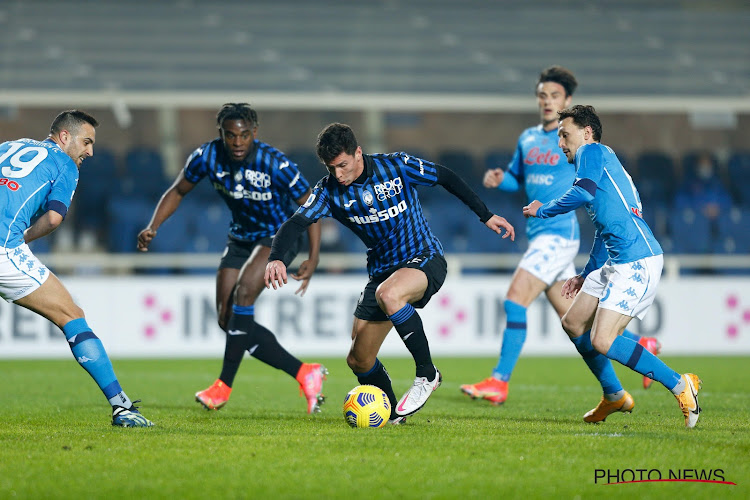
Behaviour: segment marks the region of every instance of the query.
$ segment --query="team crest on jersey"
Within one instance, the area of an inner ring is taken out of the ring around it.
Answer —
[[[374,187],[375,192],[379,201],[383,201],[387,198],[390,198],[396,196],[402,192],[403,186],[401,178],[399,177],[394,179],[386,181],[380,184],[376,184]]]
[[[362,198],[365,204],[369,206],[373,206],[374,199],[373,194],[369,191],[365,190],[362,194]]]
[[[235,182],[237,183],[241,183],[243,179],[243,173],[240,171],[239,171],[235,173],[234,178]]]

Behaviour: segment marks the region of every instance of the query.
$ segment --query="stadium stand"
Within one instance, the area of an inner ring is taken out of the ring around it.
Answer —
[[[15,70],[0,72],[0,85],[5,89],[44,89],[54,80],[56,89],[127,90],[235,90],[417,92],[478,93],[528,96],[528,83],[549,60],[551,49],[566,56],[560,62],[575,68],[589,95],[735,95],[747,93],[747,67],[736,62],[750,60],[747,26],[750,16],[742,2],[730,2],[722,9],[705,0],[645,0],[588,2],[575,0],[563,4],[549,0],[510,3],[506,2],[432,0],[357,2],[289,0],[283,1],[202,3],[185,0],[164,1],[68,0],[64,9],[49,17],[37,14],[58,5],[50,0],[9,0],[0,7],[5,19],[3,41],[13,49],[5,52],[4,66]],[[545,45],[532,25],[546,19],[544,36],[550,42]],[[57,57],[64,47],[66,58]],[[593,40],[598,50],[589,50]],[[349,40],[342,48],[341,37]]]
[[[674,197],[678,184],[679,175],[673,158],[669,155],[662,152],[650,151],[640,154],[637,160],[637,169],[633,173],[635,182],[644,205],[649,207],[657,205],[670,205]]]

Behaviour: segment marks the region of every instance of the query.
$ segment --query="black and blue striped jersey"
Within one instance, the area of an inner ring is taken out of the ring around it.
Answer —
[[[184,176],[189,182],[196,183],[206,177],[230,209],[232,216],[229,233],[232,238],[244,241],[255,241],[275,234],[283,222],[293,214],[296,207],[292,201],[300,198],[310,189],[310,185],[300,172],[296,164],[288,159],[282,152],[263,142],[255,140],[252,151],[244,162],[233,162],[226,153],[221,139],[218,138],[199,147],[188,157],[184,170]]]
[[[367,247],[367,266],[369,275],[377,275],[420,254],[433,253],[443,254],[443,247],[430,229],[424,217],[415,186],[434,186],[437,182],[438,174],[436,164],[401,153],[363,155],[365,182],[343,186],[330,174],[317,183],[306,203],[298,209],[296,213],[314,222],[325,217],[334,217],[355,233]]]

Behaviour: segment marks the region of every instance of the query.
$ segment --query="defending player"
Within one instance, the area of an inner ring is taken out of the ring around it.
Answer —
[[[415,308],[423,308],[443,284],[447,270],[442,247],[425,221],[417,195],[416,186],[432,186],[440,184],[466,204],[490,230],[514,240],[514,228],[503,218],[493,214],[461,178],[447,168],[403,153],[364,155],[349,125],[335,123],[326,127],[317,138],[317,154],[330,174],[317,183],[310,198],[280,229],[274,241],[265,274],[266,287],[282,286],[288,281],[283,255],[305,228],[324,217],[333,217],[354,232],[366,244],[369,279],[355,311],[351,347],[346,361],[361,384],[370,384],[381,388],[388,396],[392,405],[391,424],[399,424],[422,408],[431,394],[441,384],[442,376],[433,363],[421,319]],[[397,401],[387,371],[377,357],[381,344],[393,326],[416,361],[416,377],[411,388]]]
[[[112,425],[124,427],[150,427],[154,424],[142,415],[121,388],[102,343],[86,322],[83,310],[75,304],[70,294],[60,280],[39,261],[30,250],[27,243],[47,235],[59,226],[67,213],[79,179],[79,167],[86,158],[92,156],[97,120],[79,109],[61,112],[52,122],[48,138],[43,141],[20,139],[0,144],[0,257],[0,297],[39,314],[61,328],[75,359],[91,376],[112,406]]]
[[[592,346],[584,358],[605,356],[661,383],[676,396],[687,427],[694,427],[701,411],[697,397],[701,382],[697,376],[689,373],[680,375],[638,343],[621,334],[633,316],[642,319],[653,302],[663,267],[663,251],[643,218],[640,198],[630,176],[610,147],[600,144],[602,129],[601,123],[593,107],[577,105],[559,112],[559,145],[570,163],[576,166],[576,179],[572,187],[560,198],[543,204],[536,199],[523,209],[524,216],[544,219],[567,213],[581,206],[585,207],[596,229],[595,241],[589,259],[582,273],[567,280],[562,289],[562,294],[575,300],[562,319],[563,328],[573,338],[582,338]],[[618,404],[622,405],[618,411],[631,411],[633,406],[632,399],[626,392]]]
[[[302,205],[310,194],[310,186],[294,164],[284,154],[267,144],[256,139],[258,120],[256,112],[247,103],[227,103],[219,111],[216,118],[220,137],[202,145],[192,153],[173,184],[162,196],[147,227],[138,234],[138,249],[145,252],[160,226],[175,212],[182,200],[203,178],[207,178],[232,212],[227,246],[222,256],[216,276],[216,306],[219,325],[227,333],[223,366],[218,379],[208,388],[195,394],[196,401],[208,409],[218,410],[226,404],[231,394],[233,382],[246,351],[259,360],[285,372],[297,380],[307,400],[307,413],[318,412],[323,401],[322,384],[328,371],[319,364],[303,363],[283,348],[272,333],[254,320],[254,304],[263,289],[263,274],[269,253],[272,238],[280,226],[294,212],[290,200]],[[309,258],[303,262],[294,278],[302,282],[297,294],[304,295],[319,260],[320,229],[318,223],[309,227]],[[282,257],[287,266],[298,253],[301,242],[297,237]]]
[[[460,390],[473,398],[480,398],[497,405],[504,403],[507,397],[509,381],[525,342],[527,331],[527,308],[543,292],[561,319],[573,301],[560,294],[564,281],[575,275],[574,259],[579,249],[579,228],[575,211],[550,219],[528,219],[526,230],[529,246],[513,276],[503,305],[506,316],[506,327],[503,333],[500,356],[491,376],[477,383],[461,385]],[[516,191],[523,186],[528,202],[537,199],[545,203],[564,194],[574,181],[575,169],[566,160],[557,143],[557,112],[569,106],[578,81],[569,70],[560,66],[551,66],[541,72],[535,90],[541,123],[524,131],[519,137],[514,155],[506,171],[499,168],[487,170],[483,182],[485,187],[498,188],[504,191]],[[622,334],[639,343],[656,355],[660,347],[656,338],[644,337],[626,331]],[[597,412],[586,417],[587,421],[602,421],[609,413]],[[605,397],[615,401],[619,399],[607,385],[604,389]],[[644,387],[648,388],[654,380],[644,376]]]

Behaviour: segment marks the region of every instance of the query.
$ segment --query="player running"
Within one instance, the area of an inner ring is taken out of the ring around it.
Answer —
[[[461,178],[447,168],[403,153],[383,154],[364,154],[348,124],[333,123],[318,135],[316,151],[330,174],[318,182],[308,200],[280,229],[274,241],[265,274],[265,285],[276,289],[287,282],[287,271],[283,256],[306,227],[324,217],[333,217],[354,232],[367,245],[367,264],[369,279],[355,310],[351,346],[346,362],[361,383],[379,386],[388,396],[392,406],[390,424],[399,424],[422,408],[432,393],[441,384],[442,376],[433,363],[421,319],[415,308],[423,308],[443,284],[447,270],[442,246],[427,225],[418,199],[416,186],[441,185],[467,205],[490,230],[514,240],[514,229],[504,218],[493,214]],[[393,326],[413,356],[416,366],[416,376],[412,387],[397,401],[389,375],[377,356],[382,343]]]
[[[694,427],[700,415],[697,394],[702,380],[690,373],[680,375],[638,343],[622,335],[624,329],[633,317],[643,318],[653,302],[663,267],[663,251],[649,227],[642,217],[642,206],[638,192],[630,177],[611,148],[600,143],[602,132],[601,122],[592,106],[577,105],[559,112],[559,144],[568,161],[576,167],[576,179],[572,187],[559,198],[546,203],[535,200],[523,208],[524,216],[545,219],[570,212],[581,206],[585,207],[596,229],[594,244],[587,264],[581,274],[568,279],[562,289],[562,294],[575,300],[562,319],[562,327],[574,339],[586,338],[587,352],[581,352],[585,360],[607,357],[614,360],[643,375],[661,383],[676,396],[687,428]],[[623,391],[622,399],[613,403],[602,402],[625,412],[632,410],[633,402],[629,394]]]
[[[150,222],[138,235],[138,249],[145,252],[160,226],[175,212],[182,200],[203,178],[207,178],[232,213],[227,245],[221,258],[216,277],[216,306],[219,325],[227,334],[222,369],[218,379],[208,388],[195,394],[196,401],[208,409],[218,410],[228,402],[234,380],[245,353],[249,351],[253,357],[288,374],[298,382],[307,402],[307,413],[318,412],[323,401],[322,386],[328,371],[318,363],[303,363],[283,348],[272,333],[254,320],[254,305],[263,288],[263,274],[274,235],[283,222],[294,212],[290,202],[294,200],[300,206],[310,196],[310,186],[293,162],[273,147],[256,139],[258,124],[257,113],[247,103],[227,103],[219,111],[216,118],[220,137],[202,145],[190,155],[184,168],[158,202]],[[309,258],[303,262],[294,278],[302,282],[297,294],[304,295],[319,261],[320,227],[315,223],[309,227]],[[301,238],[295,238],[281,257],[287,265],[295,258],[301,245]]]
[[[520,355],[527,335],[527,308],[543,292],[561,319],[573,301],[560,293],[565,280],[575,275],[574,261],[579,249],[579,227],[575,211],[557,217],[548,219],[529,218],[527,222],[526,233],[530,243],[513,276],[503,305],[506,316],[506,327],[503,333],[500,356],[491,376],[475,384],[465,384],[460,387],[461,391],[475,399],[484,399],[498,406],[506,401],[510,378]],[[575,180],[575,167],[569,164],[557,144],[557,112],[569,106],[578,84],[572,72],[560,66],[551,66],[541,72],[535,90],[541,123],[524,131],[519,137],[514,155],[506,171],[498,168],[488,170],[484,175],[483,186],[512,192],[524,188],[528,202],[537,199],[545,203],[565,193]],[[639,336],[627,330],[622,334],[639,343],[653,353],[658,354],[660,346],[656,338]],[[585,418],[591,422],[603,420],[609,414],[595,412]],[[619,396],[610,392],[611,387],[604,387],[605,397],[617,402]],[[648,388],[654,380],[644,376],[644,388]]]
[[[150,427],[154,424],[141,414],[122,389],[104,347],[87,323],[83,311],[74,301],[62,282],[32,254],[27,243],[50,234],[61,224],[68,211],[78,182],[81,163],[92,155],[98,121],[90,115],[78,110],[67,110],[59,114],[51,124],[50,133],[46,140],[19,139],[0,144],[0,285],[0,297],[43,316],[61,329],[76,360],[92,377],[112,407],[112,425],[123,427]]]

